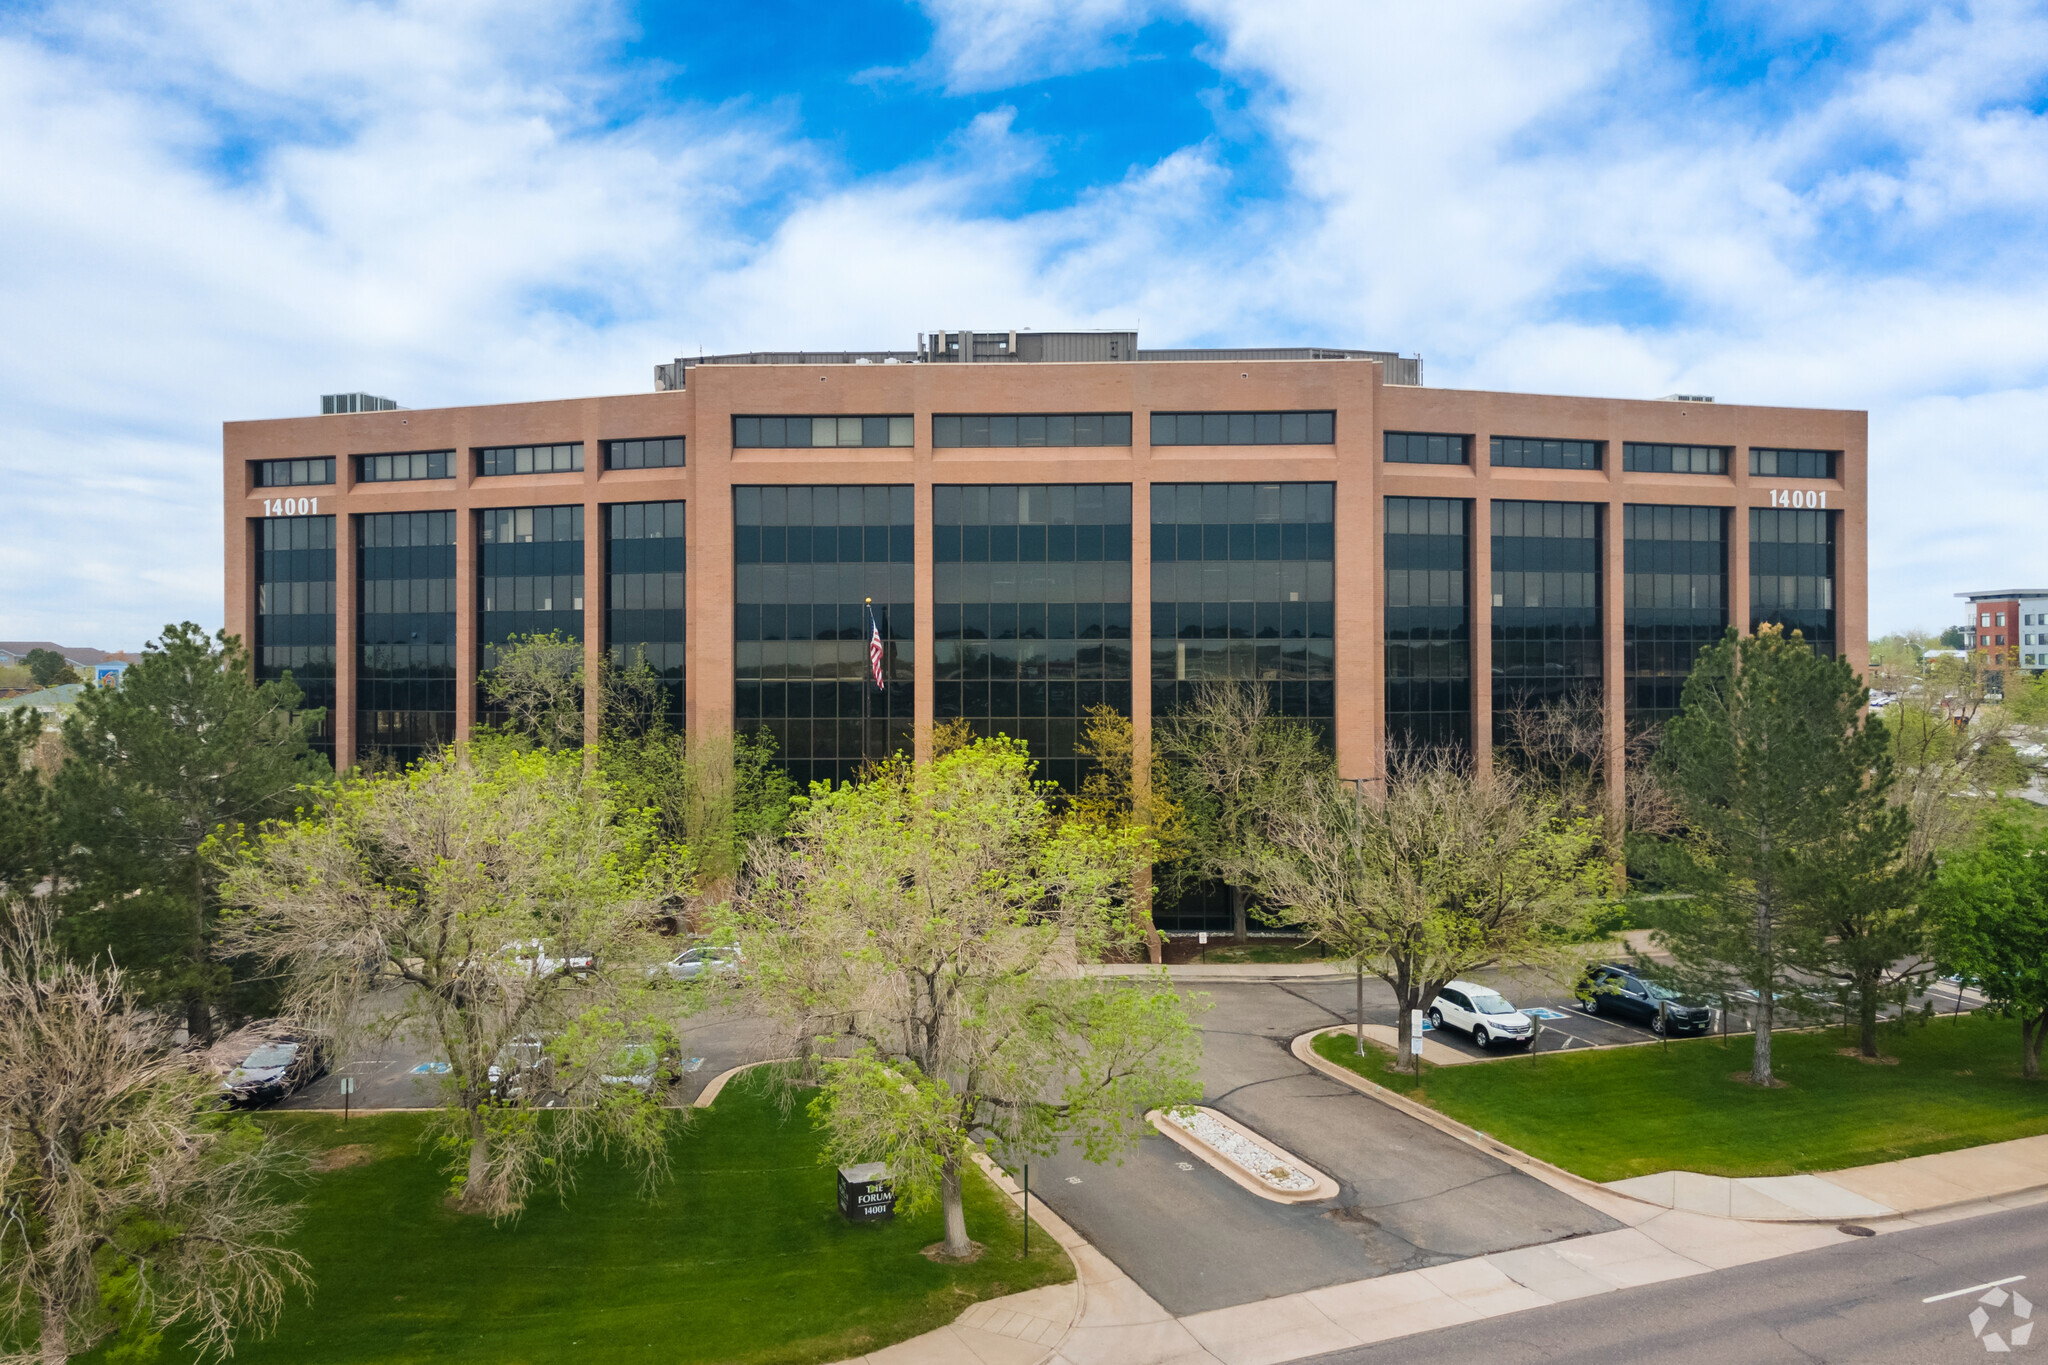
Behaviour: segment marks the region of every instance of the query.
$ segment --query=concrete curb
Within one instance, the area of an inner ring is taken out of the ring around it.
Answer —
[[[713,1077],[691,1102],[690,1108],[708,1108],[731,1079],[752,1068],[797,1060],[793,1058],[770,1058],[733,1067]]]
[[[1323,1172],[1267,1138],[1217,1110],[1198,1105],[1190,1106],[1313,1178],[1315,1183],[1310,1190],[1296,1193],[1277,1190],[1262,1184],[1236,1163],[1188,1131],[1171,1122],[1161,1110],[1153,1109],[1146,1116],[1153,1127],[1237,1185],[1267,1200],[1290,1205],[1316,1202],[1336,1198],[1341,1192],[1337,1183]]]

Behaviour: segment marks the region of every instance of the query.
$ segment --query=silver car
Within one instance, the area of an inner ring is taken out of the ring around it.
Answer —
[[[693,980],[705,976],[736,976],[743,962],[743,957],[738,947],[706,945],[697,945],[682,951],[662,966],[670,980],[681,981]]]

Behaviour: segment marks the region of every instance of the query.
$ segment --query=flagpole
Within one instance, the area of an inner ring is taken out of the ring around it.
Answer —
[[[869,737],[870,687],[872,683],[872,667],[863,670],[861,694],[863,703],[862,708],[861,743],[863,765],[869,761]],[[871,596],[864,599],[872,633],[874,629],[874,616]]]

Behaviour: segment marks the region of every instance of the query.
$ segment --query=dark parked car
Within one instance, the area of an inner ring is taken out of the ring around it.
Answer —
[[[1633,968],[1613,963],[1592,965],[1581,978],[1577,993],[1584,1012],[1646,1024],[1657,1035],[1707,1034],[1713,1026],[1713,1011],[1709,1006],[1687,999],[1638,975]]]
[[[280,1101],[328,1072],[323,1045],[317,1040],[287,1033],[262,1040],[222,1078],[222,1092],[228,1103],[237,1107],[253,1107]]]

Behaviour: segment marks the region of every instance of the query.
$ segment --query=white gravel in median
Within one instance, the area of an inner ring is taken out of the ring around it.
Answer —
[[[1314,1177],[1292,1165],[1257,1143],[1199,1110],[1164,1112],[1165,1119],[1185,1131],[1265,1185],[1284,1193],[1300,1193],[1314,1188],[1317,1182]]]

